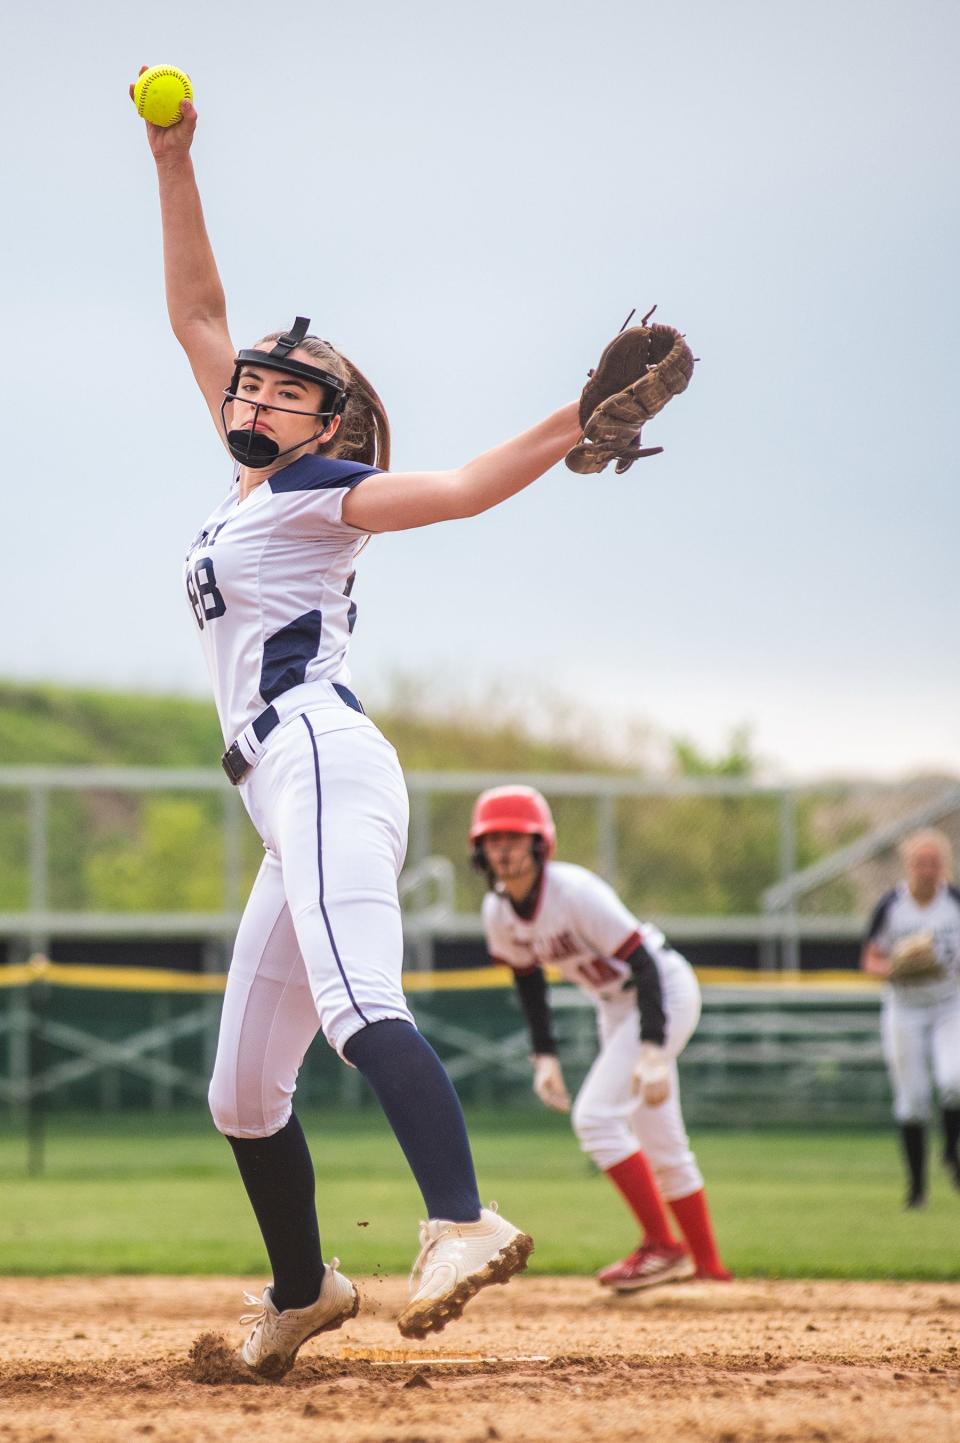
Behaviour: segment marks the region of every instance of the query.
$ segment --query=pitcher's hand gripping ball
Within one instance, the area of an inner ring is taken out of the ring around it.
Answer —
[[[591,374],[580,398],[579,417],[583,435],[565,458],[567,467],[580,474],[599,473],[614,459],[618,475],[624,473],[636,459],[660,453],[663,447],[640,447],[642,426],[688,386],[695,360],[683,336],[671,326],[646,323],[654,311],[650,311],[641,325],[623,330],[605,349],[595,370]]]
[[[180,105],[183,100],[193,101],[192,82],[184,72],[174,67],[161,65],[150,67],[139,76],[133,87],[133,98],[140,116],[149,122],[160,127],[167,128],[178,123],[182,119]]]

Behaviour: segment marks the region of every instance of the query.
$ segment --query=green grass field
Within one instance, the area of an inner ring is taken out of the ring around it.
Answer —
[[[0,1272],[9,1274],[108,1273],[263,1273],[262,1248],[227,1146],[203,1117],[144,1116],[50,1120],[43,1177],[27,1178],[24,1135],[5,1123],[0,1133]],[[740,1276],[960,1280],[960,1196],[934,1167],[931,1204],[922,1214],[901,1212],[902,1181],[894,1134],[717,1131],[692,1139],[707,1182],[725,1259]],[[548,1273],[588,1273],[634,1246],[634,1229],[621,1200],[580,1154],[565,1119],[546,1114],[472,1113],[469,1118],[483,1197],[498,1199],[506,1213],[536,1235],[533,1270]],[[318,1203],[325,1249],[353,1273],[406,1272],[414,1256],[421,1203],[396,1144],[378,1116],[358,1115],[337,1122],[307,1113],[303,1119],[312,1147],[318,1178]]]

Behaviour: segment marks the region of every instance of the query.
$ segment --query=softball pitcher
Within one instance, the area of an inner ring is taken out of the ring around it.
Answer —
[[[580,866],[554,860],[557,834],[544,796],[530,787],[508,786],[484,792],[475,803],[470,832],[473,860],[491,887],[483,902],[483,922],[490,959],[511,967],[531,1036],[535,1092],[546,1106],[568,1113],[571,1107],[552,1031],[544,967],[551,964],[589,996],[596,1008],[601,1049],[572,1107],[572,1125],[582,1147],[619,1190],[644,1232],[638,1248],[596,1275],[603,1286],[622,1293],[692,1277],[725,1281],[731,1278],[718,1254],[701,1175],[687,1138],[680,1107],[677,1060],[698,1022],[701,1004],[698,984],[690,966],[654,926],[638,922],[604,881]],[[676,1239],[663,1200],[667,1200],[686,1242]]]
[[[356,558],[369,535],[475,515],[516,494],[566,455],[581,433],[576,402],[459,469],[438,473],[390,474],[388,420],[375,390],[355,366],[328,343],[309,335],[306,319],[237,353],[228,333],[224,295],[206,230],[189,153],[198,113],[184,101],[181,121],[168,129],[146,126],[159,181],[168,315],[234,466],[228,493],[205,520],[187,553],[184,587],[210,674],[226,746],[223,763],[264,842],[265,857],[241,922],[229,973],[210,1099],[215,1125],[228,1137],[265,1242],[274,1278],[245,1320],[254,1325],[241,1354],[251,1369],[276,1377],[288,1371],[305,1339],[342,1325],[360,1306],[356,1288],[321,1256],[312,1161],[291,1103],[300,1064],[317,1032],[369,1081],[409,1162],[427,1209],[411,1299],[397,1322],[402,1334],[419,1338],[457,1317],[477,1290],[523,1269],[534,1244],[528,1235],[480,1203],[460,1102],[439,1060],[415,1026],[401,988],[402,934],[396,883],[407,841],[407,795],[396,756],[350,691],[347,651],[357,614],[353,593]],[[262,260],[282,273],[286,246],[316,243],[287,219]]]
[[[881,898],[871,918],[862,956],[864,970],[887,979],[882,1014],[883,1046],[894,1094],[894,1115],[900,1126],[901,1142],[908,1175],[907,1209],[923,1208],[927,1194],[927,1132],[931,1118],[934,1090],[941,1106],[943,1137],[942,1159],[956,1188],[960,1189],[960,894],[950,883],[952,855],[949,839],[937,830],[923,830],[908,837],[900,847],[906,878]]]

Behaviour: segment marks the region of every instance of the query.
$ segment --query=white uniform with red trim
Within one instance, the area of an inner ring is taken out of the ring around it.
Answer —
[[[368,1023],[395,1017],[413,1023],[401,986],[403,941],[396,881],[406,853],[408,799],[396,753],[346,690],[348,646],[357,609],[350,598],[355,557],[366,536],[341,518],[344,497],[375,467],[305,455],[260,483],[241,503],[236,482],[190,546],[185,569],[187,596],[201,636],[224,738],[237,743],[250,767],[238,789],[265,846],[265,857],[239,926],[226,991],[209,1105],[219,1129],[239,1138],[271,1135],[287,1123],[300,1062],[319,1029],[339,1053],[352,1035]],[[265,736],[257,725],[269,707],[277,720]]]
[[[551,965],[592,999],[596,1007],[601,1049],[574,1103],[572,1122],[582,1147],[604,1171],[643,1148],[654,1170],[662,1194],[667,1201],[697,1192],[704,1184],[687,1138],[681,1111],[676,1060],[698,1023],[701,1005],[699,987],[691,967],[654,926],[639,922],[607,883],[580,865],[547,860],[535,913],[528,921],[518,916],[507,895],[491,892],[484,899],[482,917],[490,957],[520,972]],[[631,1089],[640,1050],[639,1016],[634,990],[623,986],[632,978],[625,960],[641,941],[658,968],[666,1026],[664,1049],[669,1065],[671,1086],[668,1101],[656,1108],[644,1106]]]

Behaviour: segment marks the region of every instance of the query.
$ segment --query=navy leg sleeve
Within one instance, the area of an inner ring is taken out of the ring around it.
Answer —
[[[280,1131],[264,1139],[228,1137],[265,1243],[273,1273],[273,1301],[279,1310],[307,1307],[318,1299],[324,1272],[315,1202],[315,1173],[302,1129],[295,1113]]]
[[[901,1125],[901,1141],[908,1172],[909,1183],[908,1204],[914,1205],[925,1198],[927,1183],[927,1131],[924,1124],[917,1122],[909,1122]]]
[[[406,1157],[423,1196],[428,1216],[462,1222],[476,1221],[480,1214],[480,1203],[472,1157],[459,1098],[436,1053],[419,1032],[406,1021],[388,1019],[368,1025],[352,1036],[344,1047],[345,1057],[361,1072],[372,1087]]]

